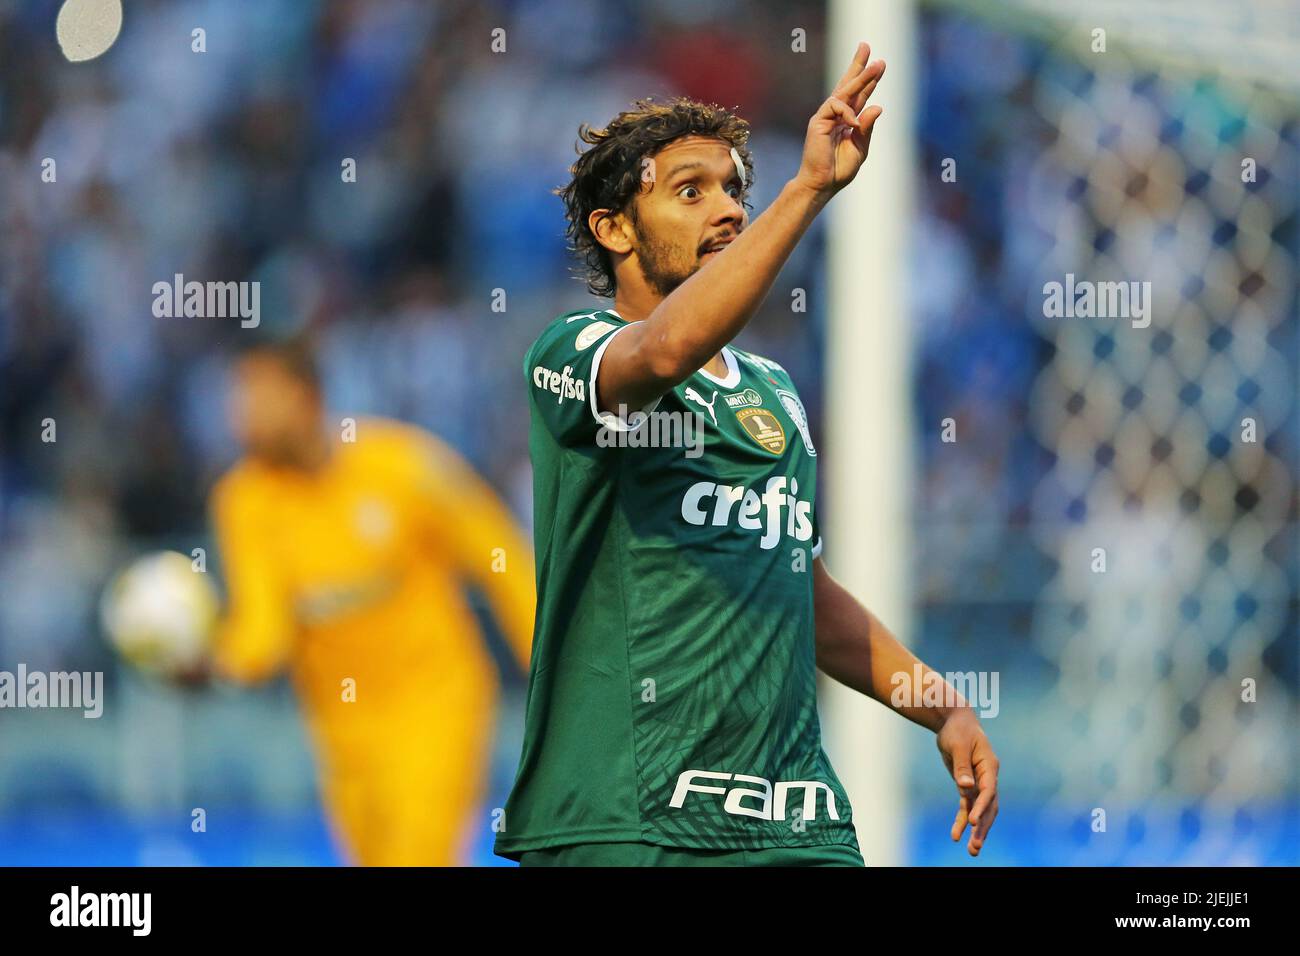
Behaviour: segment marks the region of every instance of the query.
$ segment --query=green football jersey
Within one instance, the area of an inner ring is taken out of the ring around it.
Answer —
[[[497,854],[517,859],[520,851],[575,843],[632,841],[702,849],[753,849],[833,844],[857,846],[849,802],[822,748],[816,698],[812,561],[822,547],[815,510],[816,454],[798,391],[781,365],[731,346],[724,349],[727,377],[700,370],[645,408],[622,415],[596,408],[596,382],[604,349],[628,323],[612,310],[567,313],[552,321],[526,353],[524,368],[530,403],[538,598],[521,760],[495,846]]]

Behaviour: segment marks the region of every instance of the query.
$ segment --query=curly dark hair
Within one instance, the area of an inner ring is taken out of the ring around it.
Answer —
[[[570,168],[572,178],[568,185],[553,190],[564,201],[570,249],[583,263],[588,291],[599,297],[612,298],[616,287],[611,259],[607,250],[597,241],[587,222],[592,211],[603,208],[615,213],[627,211],[635,223],[636,212],[634,200],[642,184],[642,158],[651,156],[672,142],[692,134],[720,139],[736,149],[746,170],[746,183],[742,201],[746,208],[751,208],[746,196],[753,181],[753,162],[748,146],[749,123],[723,107],[676,96],[665,103],[656,103],[650,97],[634,101],[633,109],[622,112],[603,129],[595,129],[584,123],[579,128],[579,141],[593,146],[584,152],[578,144],[579,157]]]

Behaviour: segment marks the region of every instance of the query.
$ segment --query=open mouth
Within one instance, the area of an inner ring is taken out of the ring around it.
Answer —
[[[701,259],[707,258],[713,256],[722,251],[734,240],[729,240],[725,242],[715,244],[707,249],[701,256]]]

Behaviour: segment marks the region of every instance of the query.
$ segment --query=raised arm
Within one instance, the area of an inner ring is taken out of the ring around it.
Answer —
[[[876,106],[861,112],[884,72],[884,61],[869,63],[870,47],[862,42],[837,86],[808,123],[801,166],[770,207],[730,243],[660,302],[650,315],[611,340],[601,365],[597,398],[602,409],[643,407],[700,369],[744,328],[768,293],[778,273],[814,218],[836,193],[854,179],[867,157],[872,130],[882,110]],[[601,211],[592,213],[591,229],[599,236]]]

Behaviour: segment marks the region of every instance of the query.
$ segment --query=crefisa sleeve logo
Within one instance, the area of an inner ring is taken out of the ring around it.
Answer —
[[[809,456],[816,456],[816,451],[812,441],[806,413],[801,401],[796,394],[783,389],[777,389],[776,393],[783,407],[800,432],[804,445]]]

